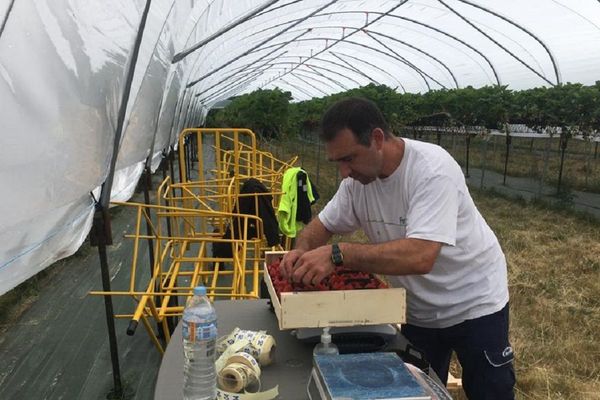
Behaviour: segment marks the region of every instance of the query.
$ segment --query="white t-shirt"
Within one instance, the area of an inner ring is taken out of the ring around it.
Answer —
[[[496,237],[475,206],[467,188],[461,168],[445,150],[436,145],[407,139],[403,139],[405,143],[404,155],[400,165],[389,177],[376,180],[366,185],[350,178],[344,179],[335,195],[319,215],[319,219],[330,232],[344,234],[362,228],[372,243],[378,243],[405,238],[419,238],[443,243],[431,272],[425,275],[387,276],[393,286],[407,288],[407,323],[423,327],[443,328],[499,311],[508,301],[507,273],[505,258]]]

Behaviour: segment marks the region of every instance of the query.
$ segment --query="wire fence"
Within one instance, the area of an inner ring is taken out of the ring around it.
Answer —
[[[470,179],[470,184],[483,189],[492,187],[498,183],[496,178],[493,183],[491,177],[501,175],[501,183],[505,187],[517,182],[536,198],[552,196],[562,199],[572,199],[572,192],[600,194],[600,157],[597,141],[574,139],[566,141],[558,137],[535,137],[505,136],[483,132],[479,133],[460,133],[405,130],[401,133],[402,137],[424,141],[440,145],[454,157],[462,168],[466,177]],[[319,188],[323,179],[332,180],[331,169],[335,170],[333,188],[337,187],[340,179],[336,166],[327,162],[323,144],[319,140],[316,132],[305,132],[294,138],[266,142],[262,144],[277,157],[282,157],[286,154],[298,154],[301,165],[310,173],[311,178]]]

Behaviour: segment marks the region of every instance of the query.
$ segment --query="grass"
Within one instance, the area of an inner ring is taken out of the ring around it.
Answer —
[[[474,198],[478,207],[498,237],[507,257],[509,272],[509,287],[511,298],[511,340],[516,353],[517,389],[521,399],[600,399],[600,343],[594,340],[600,321],[600,223],[576,215],[537,204],[514,201],[484,192],[474,192]]]
[[[517,378],[516,390],[518,399],[536,400],[559,399],[600,399],[600,341],[594,340],[600,325],[600,222],[580,213],[538,202],[528,202],[522,199],[511,199],[489,190],[470,189],[480,211],[497,235],[507,258],[508,265],[511,321],[510,336],[516,354],[515,363]],[[325,155],[317,149],[304,149],[297,143],[285,142],[276,147],[267,143],[264,148],[279,152],[279,156],[301,154],[301,163],[313,181],[320,156],[319,184],[318,188],[322,196],[316,206],[316,212],[334,192],[338,181],[334,165],[322,161]],[[362,233],[351,236],[350,240],[365,240]],[[459,376],[459,367],[454,365],[451,371]],[[459,393],[455,398],[463,399]]]

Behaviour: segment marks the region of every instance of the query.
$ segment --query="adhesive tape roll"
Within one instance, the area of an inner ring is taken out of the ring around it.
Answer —
[[[237,336],[240,331],[241,330],[237,327],[227,336],[219,339],[218,346],[218,352],[220,353],[224,352],[227,348],[235,343]]]
[[[258,353],[257,359],[259,364],[262,366],[266,366],[271,364],[274,361],[275,349],[276,344],[274,338],[270,335],[262,334],[255,337],[252,342],[253,346],[257,349]]]
[[[261,370],[257,361],[253,356],[245,352],[238,352],[229,357],[226,362],[227,365],[234,363],[238,363],[243,364],[247,366],[252,369],[253,373],[259,378],[261,374]]]
[[[248,339],[249,341],[253,341],[257,336],[264,335],[266,331],[258,331],[244,330],[240,330],[235,334],[235,338],[239,340],[240,339]]]
[[[234,352],[243,352],[247,353],[257,360],[260,366],[265,366],[270,364],[274,361],[275,341],[271,335],[266,334],[266,331],[260,331],[240,330],[239,328],[235,328],[233,332],[226,337],[221,339],[219,343],[219,347],[218,351],[222,353],[226,352],[228,348],[235,347],[236,344],[240,345],[232,351]]]
[[[251,355],[256,359],[258,360],[260,355],[260,351],[259,350],[256,346],[251,343],[249,343],[240,350],[243,352],[245,352]]]
[[[226,366],[218,375],[217,380],[220,388],[226,391],[238,393],[250,383],[256,381],[258,378],[252,369],[244,364],[238,363],[233,363]]]

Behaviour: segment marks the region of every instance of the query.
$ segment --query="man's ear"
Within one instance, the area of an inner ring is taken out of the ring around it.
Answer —
[[[382,147],[385,140],[385,134],[381,128],[374,128],[371,133],[371,139],[374,144],[375,144],[377,149],[380,150]]]

